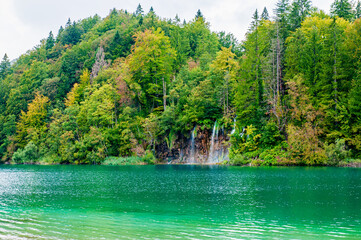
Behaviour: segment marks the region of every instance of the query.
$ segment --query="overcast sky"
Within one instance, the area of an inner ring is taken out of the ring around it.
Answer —
[[[249,25],[253,13],[257,8],[261,13],[265,5],[271,14],[277,0],[171,0],[63,0],[0,0],[0,59],[6,52],[11,59],[16,58],[40,43],[40,40],[47,37],[50,31],[56,34],[60,26],[65,24],[68,18],[75,20],[82,19],[97,14],[104,18],[112,8],[128,10],[130,12],[134,12],[139,2],[146,14],[152,5],[155,12],[163,18],[174,18],[177,13],[181,19],[191,20],[194,17],[197,10],[200,9],[206,19],[211,25],[212,31],[224,31],[233,33],[239,40],[243,39]],[[314,0],[313,5],[328,12],[331,4],[334,0]]]

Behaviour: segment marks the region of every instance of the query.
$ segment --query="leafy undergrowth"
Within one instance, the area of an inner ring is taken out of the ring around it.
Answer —
[[[107,157],[102,163],[102,165],[108,165],[112,166],[119,165],[140,165],[153,164],[156,162],[156,158],[154,156],[151,152],[149,152],[142,157],[135,156],[125,157]]]
[[[346,160],[342,161],[337,165],[340,167],[361,167],[361,159],[348,159]]]

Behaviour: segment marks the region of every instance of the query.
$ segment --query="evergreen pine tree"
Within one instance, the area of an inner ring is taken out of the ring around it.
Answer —
[[[113,60],[121,56],[124,56],[122,55],[123,51],[122,44],[122,40],[120,35],[118,31],[117,30],[112,40],[107,47],[108,47],[108,51],[109,51],[111,55],[110,58]]]
[[[46,50],[49,50],[53,48],[55,43],[54,37],[52,31],[50,31],[48,38],[47,38],[45,46]]]
[[[292,3],[291,10],[291,11],[289,15],[290,29],[292,31],[293,31],[300,27],[305,18],[309,15],[311,8],[311,2],[308,0],[296,0]]]
[[[65,28],[69,28],[70,27],[72,23],[70,18],[68,18],[68,20],[65,26]]]
[[[112,17],[119,15],[118,14],[118,10],[117,12],[116,8],[114,8],[110,11],[110,15],[109,13],[110,17]]]
[[[289,27],[288,18],[290,6],[288,0],[279,0],[276,4],[276,8],[274,11],[274,12],[276,16],[276,21],[278,28],[278,34],[281,41],[283,43],[288,36],[289,32]]]
[[[143,20],[144,20],[142,15],[141,17],[140,15],[139,20],[138,22],[139,26],[143,25]]]
[[[62,42],[65,46],[65,44],[70,44],[74,45],[78,43],[80,41],[83,31],[81,27],[75,22],[74,22],[71,24],[69,26],[67,22],[67,26],[62,35]]]
[[[59,42],[61,40],[61,36],[64,31],[64,29],[61,25],[60,28],[59,28],[56,40],[56,42]]]
[[[147,19],[145,22],[146,24],[146,28],[153,28],[151,27],[157,28],[156,25],[156,15],[154,10],[153,7],[151,7],[147,15],[146,15],[144,20]],[[171,25],[171,22],[170,23]]]
[[[135,14],[137,16],[142,16],[144,12],[140,4],[138,4]]]
[[[254,67],[255,65],[255,82],[257,83],[258,87],[258,104],[260,107],[263,103],[263,95],[264,91],[263,84],[261,76],[260,56],[259,45],[259,37],[258,30],[259,24],[260,18],[259,20],[258,10],[256,9],[253,15],[250,30],[254,35],[254,48],[255,58],[256,56]]]
[[[341,18],[343,18],[350,21],[351,20],[352,20],[354,16],[353,17],[352,7],[351,3],[347,0],[335,0],[331,6],[331,11],[330,11],[332,16],[337,16]]]
[[[361,5],[360,1],[358,1],[356,6],[355,17],[357,19],[361,17]]]
[[[264,20],[269,20],[269,15],[268,11],[266,7],[265,6],[261,15],[261,19]]]
[[[309,15],[311,10],[312,4],[310,0],[295,0],[298,2],[300,14],[302,21]]]
[[[177,26],[180,22],[181,21],[177,13],[176,15],[173,21],[174,21],[174,22]]]
[[[196,19],[203,18],[204,18],[203,14],[201,12],[199,8],[198,10],[195,17]]]
[[[250,31],[258,30],[257,29],[259,24],[260,18],[259,20],[258,10],[256,9],[253,15],[251,24]]]
[[[276,9],[274,10],[276,17],[278,20],[286,17],[289,11],[289,1],[287,0],[279,0],[276,4]]]
[[[10,61],[6,53],[5,54],[0,64],[0,79],[4,79],[9,73],[10,69]]]

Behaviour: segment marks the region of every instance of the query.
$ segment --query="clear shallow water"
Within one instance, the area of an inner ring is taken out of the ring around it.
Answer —
[[[130,239],[150,238],[171,239],[177,238],[188,239],[245,239],[291,239],[361,239],[361,169],[331,168],[250,168],[203,166],[181,166],[124,166],[120,167],[100,166],[0,166],[0,239]]]

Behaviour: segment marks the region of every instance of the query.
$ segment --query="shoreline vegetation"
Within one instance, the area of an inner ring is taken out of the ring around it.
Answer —
[[[139,3],[135,12],[112,9],[107,17],[102,18],[97,15],[77,21],[68,20],[55,36],[52,32],[31,50],[11,62],[6,54],[0,63],[0,163],[31,164],[92,164],[96,165],[151,164],[210,164],[249,166],[338,166],[361,167],[361,2],[353,4],[347,0],[334,0],[329,15],[313,6],[309,0],[278,0],[271,17],[265,7],[262,12],[255,11],[244,41],[240,42],[231,33],[210,31],[210,25],[199,9],[192,21],[182,21],[177,14],[174,19],[164,19],[158,16],[152,7],[146,14]]]
[[[154,162],[149,162],[139,157],[109,157],[100,164],[94,166],[134,166],[139,165],[137,166],[152,165],[181,165],[204,166],[224,166],[247,167],[336,167],[357,168],[361,168],[361,160],[357,160],[343,161],[335,165],[312,165],[314,166],[303,165],[252,165],[252,163],[244,165],[237,165],[229,164],[229,162],[217,163],[176,163]],[[15,163],[8,162],[3,165],[14,165],[12,166],[21,165],[33,165],[45,166],[68,165],[78,165],[73,163],[69,164],[65,164],[53,163],[45,162],[40,160],[39,162]],[[90,163],[86,165],[91,165]]]
[[[104,159],[101,163],[97,163],[96,165],[111,166],[141,165],[183,165],[206,166],[229,166],[252,167],[268,166],[271,167],[309,167],[309,165],[291,164],[261,164],[265,161],[260,160],[252,161],[248,163],[244,164],[236,164],[229,161],[229,160],[218,163],[176,163],[160,161],[154,158],[153,154],[148,154],[147,156],[141,157],[136,156],[130,157],[108,157]],[[312,165],[318,167],[340,167],[361,168],[361,160],[357,159],[347,159],[331,165],[324,164],[318,165]],[[29,161],[21,163],[10,162],[6,162],[6,164],[15,165],[20,165],[24,164],[29,165],[64,165],[59,163],[53,163],[55,161],[48,159],[43,158],[35,161]],[[66,165],[78,165],[82,163],[69,163]]]

